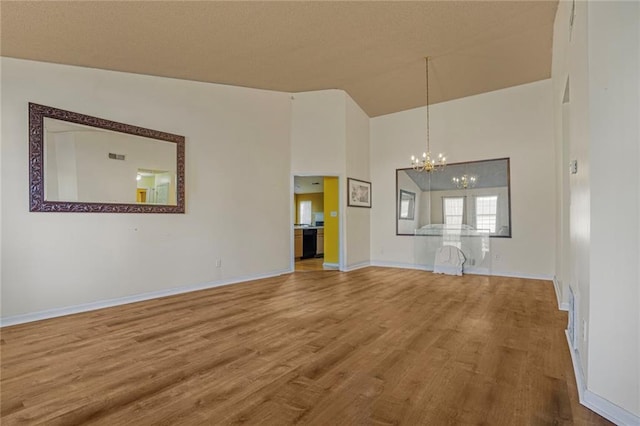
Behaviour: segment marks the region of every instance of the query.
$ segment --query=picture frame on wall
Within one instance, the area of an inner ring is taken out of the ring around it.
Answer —
[[[348,201],[347,205],[350,207],[356,207],[371,208],[372,203],[371,182],[363,181],[351,178],[347,178],[347,191]]]
[[[416,193],[400,189],[399,208],[398,216],[399,220],[414,220],[415,216],[415,203]]]

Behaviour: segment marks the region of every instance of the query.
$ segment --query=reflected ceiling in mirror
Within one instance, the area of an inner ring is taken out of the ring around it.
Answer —
[[[30,211],[49,212],[158,213],[184,213],[184,137],[180,136],[35,104],[30,104]]]
[[[488,235],[492,237],[511,237],[510,190],[510,163],[508,158],[449,164],[444,170],[430,173],[416,171],[412,169],[396,169],[396,235],[441,235],[444,230],[464,233],[468,235]],[[406,193],[415,194],[415,202],[411,203],[412,215],[407,215]]]

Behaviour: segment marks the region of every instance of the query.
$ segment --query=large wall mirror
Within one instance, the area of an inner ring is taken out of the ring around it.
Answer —
[[[185,138],[181,136],[112,121],[46,106],[29,103],[30,211],[45,212],[159,213],[185,213]]]
[[[456,229],[466,231],[470,234],[484,234],[493,237],[511,237],[510,188],[510,163],[508,158],[449,164],[444,170],[430,173],[416,171],[410,168],[396,170],[396,235],[441,235],[444,230]]]

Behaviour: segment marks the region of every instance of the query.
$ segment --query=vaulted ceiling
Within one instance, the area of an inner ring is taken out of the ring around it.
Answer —
[[[121,1],[69,1],[61,2],[1,1],[1,56],[289,92],[297,92],[336,88],[345,90],[371,117],[426,105],[424,56],[430,56],[430,104],[550,78],[553,23],[558,3],[554,1],[314,2]]]

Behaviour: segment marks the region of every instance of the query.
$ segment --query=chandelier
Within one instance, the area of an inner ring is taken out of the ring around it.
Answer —
[[[425,57],[426,69],[426,98],[427,102],[426,109],[426,143],[427,151],[422,153],[422,158],[418,158],[412,154],[411,159],[411,166],[414,170],[419,171],[432,172],[444,169],[446,165],[446,157],[441,153],[437,154],[437,156],[432,156],[430,149],[429,130],[429,78],[428,74],[429,64],[429,58]]]
[[[475,187],[477,181],[477,177],[475,176],[470,176],[466,174],[465,174],[460,177],[454,177],[453,176],[452,181],[457,188],[460,189],[466,189]]]

